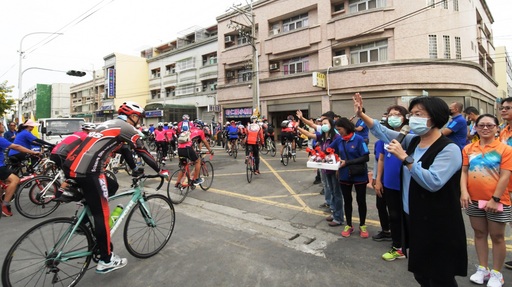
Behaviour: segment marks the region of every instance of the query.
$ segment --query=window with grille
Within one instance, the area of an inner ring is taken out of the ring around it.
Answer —
[[[450,43],[450,36],[445,35],[443,36],[444,46],[444,57],[445,59],[449,59],[451,58]]]
[[[444,9],[448,9],[448,1],[447,0],[443,0],[441,3],[441,4]]]
[[[429,57],[432,59],[436,59],[437,57],[437,36],[435,35],[430,35],[428,36],[429,40]]]
[[[300,73],[309,71],[309,61],[307,56],[303,57],[298,57],[283,61],[283,67],[284,75],[286,75]]]
[[[285,20],[283,20],[283,32],[287,32],[295,30],[303,27],[307,27],[308,25],[308,13],[304,13],[299,15],[298,15]]]
[[[349,3],[349,9],[350,13],[351,13],[368,10],[378,8],[385,7],[386,3],[386,0],[350,0]]]
[[[238,78],[238,82],[245,82],[252,81],[252,70],[250,69],[241,69],[237,71]]]
[[[458,0],[451,0],[453,1],[453,5],[454,11],[459,11],[459,5]]]
[[[186,95],[189,94],[193,94],[195,92],[194,89],[194,84],[185,84],[187,85],[180,86],[176,91],[176,96]]]
[[[455,37],[455,46],[456,50],[455,55],[456,59],[461,59],[461,41],[460,37]]]
[[[190,58],[177,62],[177,66],[179,71],[181,71],[189,69],[195,68],[195,63],[194,58]]]
[[[387,59],[387,47],[388,45],[387,40],[378,41],[369,43],[350,47],[351,64],[355,64],[371,62],[386,61]]]
[[[437,0],[427,0],[427,6],[429,6],[431,8],[435,8],[435,4]]]

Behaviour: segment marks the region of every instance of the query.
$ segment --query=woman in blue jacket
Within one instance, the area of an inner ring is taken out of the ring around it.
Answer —
[[[348,237],[353,233],[354,229],[352,223],[352,187],[355,187],[360,223],[360,236],[366,239],[369,235],[365,223],[367,213],[366,194],[366,186],[368,182],[368,174],[366,162],[369,162],[369,150],[363,138],[355,133],[355,126],[349,119],[342,117],[336,121],[335,126],[341,137],[336,138],[330,145],[340,157],[341,161],[339,172],[339,177],[340,185],[344,202],[344,209],[347,224],[341,234],[344,237]],[[354,167],[359,167],[359,172],[354,174]]]

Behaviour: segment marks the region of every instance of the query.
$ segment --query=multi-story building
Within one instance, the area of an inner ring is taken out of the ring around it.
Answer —
[[[507,51],[505,46],[496,47],[495,65],[496,75],[495,77],[498,84],[498,88],[497,97],[500,98],[506,98],[512,96],[512,65],[508,56]]]
[[[209,123],[217,119],[220,111],[216,101],[217,79],[217,25],[206,28],[194,27],[181,33],[183,37],[156,47],[142,51],[140,56],[146,59],[149,66],[149,95],[146,108],[146,123],[169,122],[180,122],[183,114],[189,114],[192,120],[197,118]]]
[[[92,80],[79,84],[71,86],[71,113],[72,117],[83,118],[91,122],[98,122],[106,120],[106,118],[102,111],[98,109],[101,105],[101,95],[104,95],[104,89],[105,82],[103,69],[96,71],[92,71]]]
[[[295,0],[292,5],[287,0],[262,0],[252,3],[253,22],[256,33],[253,47],[249,31],[232,30],[233,23],[246,23],[247,16],[239,13],[240,9],[218,17],[219,84],[218,101],[223,109],[223,116],[247,120],[252,110],[253,93],[251,87],[254,68],[250,60],[254,51],[258,51],[259,101],[262,115],[267,116],[276,125],[289,114],[295,114],[295,110],[300,109],[308,116],[315,117],[328,110],[332,110],[343,116],[350,117],[353,113],[352,95],[356,92],[362,93],[367,113],[379,118],[388,106],[395,104],[407,105],[410,98],[427,93],[431,96],[439,96],[449,103],[456,101],[477,107],[486,112],[494,112],[497,88],[494,76],[494,49],[491,25],[494,21],[485,0],[454,0],[450,1],[426,0]],[[320,80],[325,79],[325,88],[313,85],[312,72],[321,72]],[[249,7],[242,7],[246,12],[250,13]]]
[[[70,117],[70,84],[60,83],[55,83],[50,85],[44,84],[37,84],[26,91],[23,94],[21,105],[21,112],[25,119],[28,119],[32,112],[36,119],[42,118],[59,117]]]

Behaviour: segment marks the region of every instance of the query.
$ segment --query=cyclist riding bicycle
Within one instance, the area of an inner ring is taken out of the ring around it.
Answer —
[[[294,115],[288,115],[287,120],[283,121],[281,124],[282,129],[281,130],[281,145],[282,143],[281,152],[281,161],[283,161],[283,156],[282,158],[284,148],[287,140],[292,143],[292,155],[295,155],[296,145],[297,128],[298,124],[294,119]]]
[[[263,144],[264,138],[263,133],[263,129],[257,122],[256,124],[257,118],[255,115],[250,117],[251,122],[247,128],[246,151],[246,158],[249,154],[250,147],[252,150],[255,161],[254,162],[255,169],[254,174],[260,174],[259,167],[260,158],[259,155],[259,145]]]
[[[194,127],[194,125],[190,120],[190,118],[188,114],[184,114],[182,117],[182,121],[178,123],[177,128],[177,133],[178,135],[182,133],[181,132],[185,131],[189,131],[190,129]]]
[[[6,138],[0,137],[0,179],[7,184],[7,186],[4,191],[4,195],[3,200],[1,203],[2,207],[2,215],[8,217],[12,216],[10,202],[17,188],[20,181],[19,177],[15,174],[6,166],[5,167],[4,158],[5,150],[7,149],[16,150],[20,152],[29,154],[34,155],[39,155],[40,153],[26,148],[20,145],[9,142]],[[0,122],[0,133],[4,132],[5,128],[2,122]],[[2,192],[0,192],[0,200],[2,197]]]
[[[178,140],[178,154],[180,158],[180,165],[187,164],[186,160],[183,162],[181,162],[181,158],[185,158],[189,160],[194,163],[194,171],[192,180],[194,185],[199,185],[205,181],[199,176],[201,165],[201,161],[193,147],[193,141],[198,140],[204,143],[211,155],[215,154],[210,147],[209,143],[207,142],[203,131],[195,126],[189,131],[185,131],[185,133],[189,133],[186,138],[182,135]],[[179,171],[176,183],[177,185],[181,180],[183,173]]]
[[[176,152],[177,154],[176,137],[176,131],[173,126],[171,126],[166,130],[164,131],[167,133],[165,133],[167,140],[168,145],[170,145],[173,149],[175,154]]]
[[[105,162],[112,152],[120,147],[126,142],[141,156],[148,165],[163,176],[169,175],[167,170],[159,170],[158,165],[155,160],[142,144],[140,133],[135,128],[144,115],[144,109],[135,102],[125,102],[119,107],[117,119],[107,121],[97,126],[95,131],[88,134],[84,141],[72,152],[68,155],[64,163],[63,168],[68,178],[73,178],[81,188],[86,201],[94,218],[94,234],[97,240],[100,255],[100,259],[95,272],[104,274],[126,266],[128,260],[118,256],[111,252],[110,231],[108,223],[110,214],[108,202],[109,193],[109,189],[104,170]],[[138,173],[133,171],[132,176],[139,176],[142,172],[140,168]]]
[[[162,150],[162,160],[165,161],[167,156],[168,147],[167,130],[164,130],[164,124],[160,122],[157,127],[157,128],[154,132],[155,137],[155,141],[157,148],[161,148]]]
[[[233,148],[232,144],[236,145],[239,137],[239,130],[234,120],[231,120],[230,125],[226,127],[228,142],[228,149],[230,152]]]
[[[266,143],[267,138],[269,138],[273,141],[271,142],[275,142],[274,135],[274,128],[271,123],[270,124],[266,118],[264,118],[262,122],[263,122],[262,129],[263,127],[264,133],[264,139],[265,148],[267,148],[267,141]]]
[[[35,146],[40,146],[44,145],[47,146],[54,147],[54,145],[38,138],[32,134],[32,130],[39,125],[39,124],[30,119],[28,119],[20,126],[21,130],[19,130],[17,135],[13,142],[14,144],[18,144],[28,149],[31,149]],[[10,159],[12,163],[20,162],[26,159],[26,153],[17,151],[19,150],[11,149],[8,154]],[[36,166],[40,159],[39,157],[31,156],[31,166]]]

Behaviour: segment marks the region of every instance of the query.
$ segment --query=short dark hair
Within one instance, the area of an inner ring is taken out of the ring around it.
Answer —
[[[466,114],[470,114],[472,113],[476,115],[479,115],[479,113],[478,109],[474,108],[476,107],[470,106],[468,107],[464,110],[465,115]]]
[[[416,105],[420,105],[429,115],[431,121],[434,127],[441,128],[448,122],[450,114],[450,110],[447,104],[441,98],[428,96],[420,96],[411,100],[408,110],[411,112],[412,108],[416,106]]]
[[[355,130],[355,126],[350,120],[345,117],[342,117],[338,119],[335,124],[336,127],[340,127],[344,128],[347,133],[348,134],[353,133]]]
[[[512,103],[512,97],[508,97],[504,99],[500,102],[503,103],[505,102]]]
[[[388,115],[391,110],[395,110],[399,111],[399,113],[403,116],[404,120],[403,121],[402,126],[408,124],[408,117],[407,119],[408,112],[406,108],[400,105],[393,105],[389,107],[388,107],[386,111],[386,115]]]

